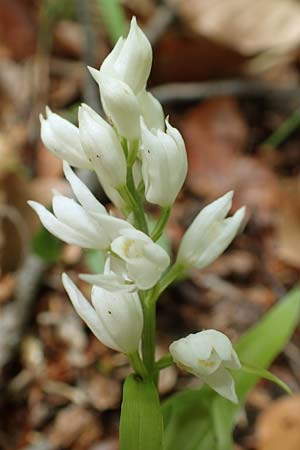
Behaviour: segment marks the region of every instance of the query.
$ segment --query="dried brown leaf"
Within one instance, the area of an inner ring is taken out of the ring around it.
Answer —
[[[169,0],[170,4],[176,7],[179,12],[193,30],[202,35],[221,42],[237,50],[243,54],[249,55],[268,50],[280,52],[295,48],[300,44],[300,30],[299,26],[300,16],[300,4],[295,0],[228,0],[224,3],[224,0]]]
[[[72,448],[72,450],[85,450],[100,439],[103,434],[103,426],[99,418],[91,412],[81,407],[73,405],[70,405],[60,411],[56,417],[52,428],[49,434],[49,440],[56,449],[67,448]]]
[[[298,450],[300,447],[300,395],[282,398],[272,403],[260,416],[257,422],[256,431],[256,446],[257,450]]]

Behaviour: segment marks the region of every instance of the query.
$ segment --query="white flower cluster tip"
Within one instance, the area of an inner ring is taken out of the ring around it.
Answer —
[[[139,291],[158,292],[163,284],[161,280],[170,263],[169,255],[156,241],[162,232],[171,208],[184,182],[187,172],[187,158],[185,146],[182,136],[165,118],[160,103],[147,91],[146,87],[152,63],[152,51],[150,43],[133,18],[127,38],[120,38],[111,53],[107,56],[99,70],[88,68],[99,86],[102,105],[107,117],[107,122],[88,106],[84,104],[79,107],[77,127],[46,108],[46,117],[41,116],[41,138],[46,147],[63,161],[64,174],[72,189],[75,198],[68,198],[54,191],[52,206],[53,214],[39,203],[29,202],[30,206],[35,210],[44,226],[53,234],[67,243],[101,251],[105,256],[104,273],[93,275],[81,273],[80,278],[93,285],[90,304],[65,273],[63,277],[63,284],[76,310],[96,336],[107,346],[130,355],[138,351],[142,334],[144,320]],[[244,207],[237,211],[232,217],[226,218],[231,206],[233,193],[229,192],[202,210],[184,235],[174,266],[165,275],[166,279],[172,274],[188,270],[192,266],[202,268],[213,262],[229,245],[240,229],[244,215]],[[232,378],[227,369],[239,367],[237,358],[228,339],[219,333],[211,330],[190,336],[173,343],[170,348],[174,360],[201,379],[226,398],[236,401]],[[112,216],[75,174],[71,167],[94,170],[107,196],[124,215],[125,219]],[[145,200],[161,207],[161,217],[151,231],[143,208]]]

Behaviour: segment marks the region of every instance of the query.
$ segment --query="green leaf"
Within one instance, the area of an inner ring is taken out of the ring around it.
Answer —
[[[283,382],[280,378],[273,374],[269,371],[265,369],[255,367],[243,364],[242,365],[242,369],[244,372],[256,375],[260,378],[263,378],[267,380],[271,381],[276,384],[280,387],[288,394],[292,394],[291,390],[286,383]]]
[[[32,239],[32,251],[41,258],[45,261],[51,263],[57,262],[59,259],[62,247],[62,242],[50,233],[43,227],[39,231]]]
[[[266,375],[266,369],[274,359],[282,350],[290,338],[299,319],[300,299],[300,290],[296,288],[291,291],[266,314],[260,321],[241,337],[236,346],[237,352],[241,360],[249,365],[260,367],[260,373],[246,373],[241,371],[233,373],[236,383],[236,389],[241,405],[235,405],[214,393],[206,386],[196,391],[186,391],[176,394],[165,402],[162,409],[164,417],[166,450],[179,450],[183,448],[189,450],[232,450],[232,432],[238,412],[248,393],[255,385],[260,377]]]
[[[260,321],[241,337],[236,346],[236,350],[240,359],[250,365],[263,369],[267,368],[284,347],[289,340],[299,320],[300,296],[299,288],[296,288],[291,291],[266,314]],[[217,450],[230,450],[232,447],[232,440],[231,435],[240,406],[233,404],[221,397],[217,396],[214,400],[212,409],[216,435],[217,439]],[[241,404],[245,401],[246,396],[255,385],[260,377],[258,374],[251,374],[240,371],[235,374],[236,389],[239,400]]]
[[[123,398],[121,412],[120,435],[120,450],[163,450],[163,423],[159,399],[156,387],[151,381],[143,381],[137,376],[132,374],[128,376],[124,384],[123,391]]]
[[[200,390],[186,390],[176,394],[166,401],[162,406],[165,428],[164,441],[166,450],[210,450],[214,448],[214,440],[213,431],[210,418],[210,410],[211,400],[213,396],[213,392],[205,387]]]
[[[98,0],[98,2],[102,15],[104,22],[112,44],[115,44],[119,37],[125,34],[128,29],[127,22],[123,7],[118,0]]]

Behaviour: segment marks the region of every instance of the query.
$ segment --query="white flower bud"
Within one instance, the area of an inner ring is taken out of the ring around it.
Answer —
[[[206,330],[195,334],[191,334],[186,337],[173,342],[169,348],[171,354],[175,362],[178,366],[200,378],[203,383],[206,383],[219,394],[234,403],[238,402],[235,390],[233,377],[227,369],[240,369],[241,367],[238,357],[229,339],[222,333],[215,330]]]
[[[140,231],[134,229],[120,230],[120,236],[118,237],[112,242],[111,247],[112,251],[120,257],[125,263],[128,278],[134,282],[138,289],[144,290],[152,288],[157,282],[162,274],[166,269],[170,262],[168,254],[159,245],[155,243],[145,234]]]
[[[40,114],[41,130],[41,139],[45,146],[57,157],[66,161],[73,166],[80,168],[92,168],[81,145],[78,128],[65,119],[52,112],[49,107],[46,107],[46,119]]]
[[[139,119],[140,113],[137,98],[129,86],[124,82],[114,78],[102,76],[100,72],[92,68],[89,68],[90,72],[99,85],[102,104],[105,113],[109,119],[117,129],[120,135],[125,137],[130,140],[134,140],[139,138],[140,131],[139,128]]]
[[[93,248],[101,250],[105,250],[109,248],[111,241],[119,235],[120,230],[128,228],[133,228],[129,223],[121,219],[110,216],[102,205],[72,171],[66,162],[64,162],[64,168],[66,176],[70,183],[73,191],[81,205],[72,199],[55,193],[52,204],[54,214],[50,213],[44,206],[36,202],[30,201],[28,203],[36,212],[45,228],[51,233],[60,239],[70,244],[74,244],[86,248]]]
[[[140,109],[140,113],[142,116],[148,129],[156,129],[165,130],[165,121],[163,109],[160,103],[149,91],[143,90],[138,94],[137,98],[139,105]]]
[[[117,195],[117,189],[126,185],[126,174],[127,170],[126,159],[122,147],[112,126],[110,125],[88,106],[83,104],[79,109],[79,129],[81,142],[84,150],[97,175],[104,190],[108,196],[113,190]]]
[[[106,346],[120,352],[128,354],[132,353],[138,350],[140,340],[143,328],[143,314],[138,295],[137,293],[112,293],[98,287],[93,287],[91,295],[92,306],[67,275],[63,274],[62,278],[63,284],[75,309],[78,314],[85,322],[98,339]]]
[[[193,266],[201,269],[209,265],[218,257],[222,254],[232,241],[240,229],[245,213],[245,207],[240,208],[232,217],[225,218],[231,207],[232,203],[233,192],[231,191],[209,205],[202,209],[184,235],[180,245],[177,258],[177,262],[186,266]]]
[[[146,198],[149,202],[157,204],[163,207],[169,206],[173,204],[177,195],[183,184],[187,173],[187,158],[185,146],[181,134],[166,121],[166,133],[160,130],[149,130],[141,118],[142,148],[141,147],[142,171],[145,187],[145,194]]]
[[[126,39],[122,38],[119,39],[111,53],[106,57],[100,69],[100,72],[107,77],[115,78],[127,84],[135,94],[139,93],[146,85],[150,73],[152,62],[152,50],[151,45],[147,38],[141,29],[137,24],[135,17],[132,17],[129,33]]]

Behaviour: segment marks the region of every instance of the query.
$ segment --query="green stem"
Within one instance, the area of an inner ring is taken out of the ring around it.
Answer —
[[[159,283],[158,288],[157,299],[165,289],[172,283],[177,279],[181,278],[184,273],[185,269],[183,265],[176,262],[174,264],[169,270],[163,277]]]
[[[172,355],[169,353],[165,355],[156,362],[156,369],[159,371],[170,366],[174,363]]]
[[[129,186],[123,186],[118,189],[118,191],[125,202],[133,213],[135,221],[136,228],[148,234],[148,227],[146,221],[144,212],[142,207],[137,203],[136,199],[130,191],[128,187]]]
[[[142,347],[143,361],[146,368],[151,378],[153,378],[153,374],[155,362],[155,343],[156,321],[156,305],[155,298],[153,298],[152,291],[150,291],[149,294],[141,297],[141,303],[143,311],[144,323],[143,333],[142,340]]]
[[[140,356],[138,351],[132,353],[127,355],[130,361],[131,365],[136,373],[141,376],[142,379],[145,380],[147,379],[148,375],[147,371]]]
[[[137,191],[134,183],[132,167],[128,165],[127,172],[127,183],[128,189],[130,192],[135,202],[135,208],[133,211],[136,221],[138,225],[138,228],[147,234],[149,234],[148,227],[145,216],[143,204],[142,204],[140,196]]]
[[[270,137],[265,140],[262,144],[263,147],[278,148],[279,145],[295,130],[299,127],[300,127],[300,115],[299,111],[295,111],[289,118],[285,120],[277,130],[273,133],[272,133]]]
[[[151,237],[154,242],[156,242],[161,236],[163,232],[170,215],[171,209],[171,207],[167,206],[169,207],[164,207],[161,212],[160,216],[153,229],[151,233]]]

